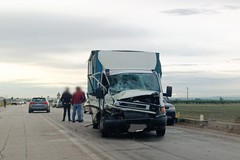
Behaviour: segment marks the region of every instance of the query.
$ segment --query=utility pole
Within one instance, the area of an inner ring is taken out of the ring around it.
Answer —
[[[189,87],[187,87],[187,102],[189,99]]]

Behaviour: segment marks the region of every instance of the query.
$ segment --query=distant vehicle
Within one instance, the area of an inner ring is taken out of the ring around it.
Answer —
[[[24,101],[20,100],[19,103],[21,105],[25,104],[24,103]]]
[[[19,100],[15,99],[11,101],[11,105],[21,105],[22,104]]]
[[[171,104],[169,99],[166,97],[164,97],[164,100],[163,100],[165,104],[166,113],[167,117],[167,121],[168,125],[174,125],[176,121],[176,111],[175,107]]]
[[[56,108],[62,108],[63,106],[63,105],[62,101],[58,100],[56,106]]]
[[[55,101],[52,99],[48,99],[48,101],[52,106],[52,103]]]
[[[161,82],[162,73],[161,69],[161,65],[159,57],[159,53],[151,52],[116,50],[111,51],[101,50],[96,50],[92,52],[88,61],[88,98],[89,102],[88,106],[90,106],[92,111],[93,127],[95,129],[99,129],[103,138],[115,133],[139,132],[144,131],[148,132],[152,131],[156,131],[157,136],[164,136],[166,130],[167,118],[163,101],[163,95],[171,97],[172,93],[172,86],[167,86],[167,92],[163,93]]]
[[[29,113],[31,113],[35,111],[46,111],[48,114],[50,111],[50,107],[49,103],[46,98],[40,97],[36,97],[34,98],[33,98],[29,104]]]
[[[54,100],[52,103],[52,107],[61,108],[63,107],[63,103],[59,100]]]
[[[57,105],[57,100],[53,100],[53,102],[51,104],[52,107],[56,107]]]

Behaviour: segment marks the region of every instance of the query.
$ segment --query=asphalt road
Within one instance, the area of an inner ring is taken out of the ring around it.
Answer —
[[[50,113],[28,113],[27,106],[12,106],[5,109],[0,106],[0,160],[86,160],[92,159],[97,160],[106,160],[110,159],[125,160],[207,160],[240,160],[240,136],[223,134],[209,131],[192,130],[174,126],[167,128],[167,132],[165,137],[161,138],[156,137],[154,132],[145,134],[144,133],[129,135],[119,135],[106,139],[101,138],[99,132],[91,127],[87,128],[83,126],[91,123],[91,119],[89,115],[85,115],[85,122],[82,124],[77,123],[73,124],[68,122],[61,122],[62,114],[62,109],[57,109],[53,108]]]

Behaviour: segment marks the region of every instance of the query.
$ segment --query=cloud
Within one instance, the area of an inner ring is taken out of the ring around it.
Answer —
[[[62,69],[86,69],[87,67],[87,63],[83,64],[84,63],[74,64],[70,63],[68,64],[54,63],[39,63],[36,65],[47,66],[51,68]]]
[[[234,58],[236,59],[231,59],[231,61],[240,61],[240,58]]]
[[[237,10],[240,9],[240,5],[225,5],[224,7],[227,9],[233,10]]]
[[[1,53],[0,63],[14,63],[32,66],[32,65],[59,69],[86,69],[87,66],[86,61],[91,50],[102,48],[112,48],[112,46],[119,46],[118,42],[122,40],[126,42],[142,37],[145,35],[141,27],[135,28],[133,26],[129,26],[114,20],[103,17],[73,16],[37,13],[17,13],[1,12],[0,17],[0,33],[1,37],[0,42],[0,55]]]
[[[218,12],[216,10],[206,9],[189,8],[188,8],[176,8],[178,9],[173,9],[162,11],[162,13],[170,14],[175,15],[183,16],[196,15],[206,15],[217,14]]]
[[[171,64],[161,65],[164,67],[169,67],[176,66],[185,67],[198,66],[202,66],[205,65],[203,66],[208,65],[210,64],[195,64],[191,63],[193,64],[189,63],[184,63],[186,64]]]
[[[240,9],[240,5],[225,5],[224,7],[220,7],[216,9],[210,9],[194,8],[179,8],[166,10],[162,11],[162,13],[166,13],[167,14],[183,16],[196,15],[211,15],[220,13],[223,9],[235,10],[239,10]]]
[[[141,28],[136,28],[129,26],[120,23],[116,20],[105,18],[87,17],[56,15],[52,14],[48,15],[40,13],[24,13],[14,14],[6,12],[1,12],[0,17],[0,33],[1,37],[0,42],[0,52],[8,51],[8,54],[25,54],[29,55],[44,54],[55,53],[59,54],[71,51],[81,50],[102,44],[111,44],[115,38],[120,39],[125,39],[125,40],[143,36],[145,34]]]

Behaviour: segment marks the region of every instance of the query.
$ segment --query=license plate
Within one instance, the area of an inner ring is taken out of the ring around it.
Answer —
[[[142,132],[147,126],[144,124],[131,124],[129,130],[129,132]]]

